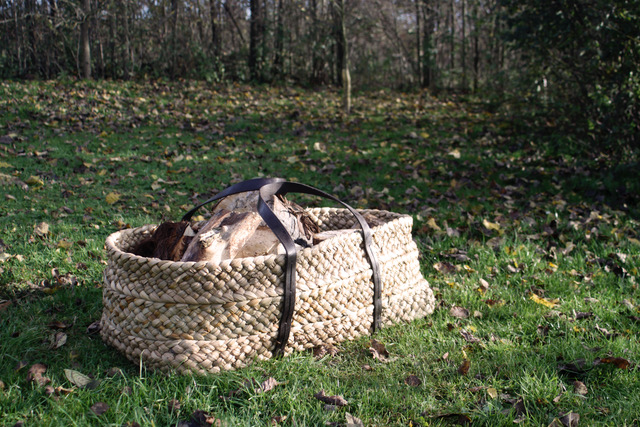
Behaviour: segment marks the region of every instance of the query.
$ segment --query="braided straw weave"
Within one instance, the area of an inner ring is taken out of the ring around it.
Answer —
[[[116,232],[107,238],[108,266],[104,272],[102,338],[135,362],[142,360],[147,367],[168,371],[210,373],[243,367],[255,360],[272,358],[280,318],[283,292],[285,255],[273,255],[223,261],[219,265],[208,262],[175,262],[137,256],[127,252],[138,242],[153,233],[155,226],[148,226]],[[371,331],[373,317],[373,295],[372,270],[364,252],[361,232],[353,232],[333,238],[299,252],[296,267],[296,300],[290,336],[284,353],[355,338]],[[434,311],[434,297],[428,283],[421,275],[417,247],[411,236],[412,217],[386,211],[364,210],[382,221],[382,225],[373,228],[373,247],[380,263],[382,284],[382,324],[389,324],[424,317]],[[316,208],[307,210],[323,231],[350,228],[356,223],[347,209]]]

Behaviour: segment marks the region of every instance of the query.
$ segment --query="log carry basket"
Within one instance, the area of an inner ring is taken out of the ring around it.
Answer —
[[[188,212],[182,220],[188,220],[201,206],[241,192],[259,191],[257,211],[284,246],[286,254],[225,260],[219,263],[168,261],[138,256],[128,252],[138,243],[151,235],[157,226],[151,225],[115,232],[106,239],[108,262],[104,275],[101,332],[103,339],[135,363],[141,362],[149,368],[167,371],[210,373],[243,367],[255,360],[265,359],[324,344],[332,344],[377,331],[384,325],[425,317],[433,312],[435,301],[428,283],[421,275],[417,247],[411,236],[413,217],[382,210],[356,210],[332,196],[313,187],[276,178],[258,178],[233,185]],[[298,251],[292,239],[266,202],[286,193],[303,193],[327,198],[339,204],[342,208],[311,208],[306,211],[322,231],[358,228],[359,232],[345,233]],[[380,225],[371,228],[362,215],[375,217]]]

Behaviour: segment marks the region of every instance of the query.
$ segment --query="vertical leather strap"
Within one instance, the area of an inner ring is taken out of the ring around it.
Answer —
[[[366,254],[372,268],[373,291],[373,317],[372,328],[374,333],[381,328],[381,279],[379,263],[372,247],[372,232],[365,219],[354,209],[345,203],[331,195],[308,185],[298,183],[278,181],[264,185],[259,191],[258,210],[264,220],[271,228],[283,244],[286,252],[285,281],[283,308],[274,354],[278,355],[283,353],[290,333],[293,314],[295,306],[295,272],[297,256],[297,251],[293,241],[284,227],[266,203],[266,200],[270,200],[276,195],[285,195],[291,192],[310,194],[330,199],[342,205],[352,213],[359,224],[363,234],[363,240]]]
[[[295,307],[296,293],[296,273],[297,251],[294,241],[278,218],[268,205],[266,201],[271,201],[277,195],[285,195],[291,192],[308,194],[326,198],[342,205],[354,216],[362,231],[365,252],[372,268],[373,294],[373,317],[372,328],[374,333],[381,328],[381,279],[379,263],[372,247],[372,231],[363,216],[350,206],[333,196],[311,186],[287,181],[281,178],[257,178],[232,185],[215,196],[193,208],[183,216],[182,221],[188,221],[200,207],[233,194],[250,191],[259,191],[257,211],[285,248],[285,278],[282,313],[273,353],[276,356],[282,355],[286,346],[291,330],[292,319]]]

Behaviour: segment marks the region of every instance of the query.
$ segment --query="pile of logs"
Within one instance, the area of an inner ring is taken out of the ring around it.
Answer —
[[[257,211],[258,192],[249,192],[226,197],[213,208],[211,217],[205,222],[200,223],[180,222],[166,222],[159,225],[151,237],[139,243],[131,252],[137,255],[175,261],[210,261],[219,264],[222,260],[284,253],[284,248],[275,235],[264,222]],[[355,231],[353,229],[328,231],[320,233],[317,225],[302,207],[278,195],[269,205],[299,248],[309,247],[341,234]],[[380,223],[373,216],[366,219],[372,227]]]

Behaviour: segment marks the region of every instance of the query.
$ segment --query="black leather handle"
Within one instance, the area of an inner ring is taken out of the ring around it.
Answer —
[[[197,210],[204,205],[234,194],[251,191],[259,191],[257,211],[285,248],[285,276],[283,306],[275,347],[273,352],[275,356],[282,355],[290,334],[293,314],[295,308],[296,288],[296,273],[297,251],[294,241],[282,223],[268,205],[266,201],[271,201],[277,195],[285,195],[291,192],[314,195],[326,198],[342,205],[354,215],[362,231],[365,251],[372,268],[372,277],[374,288],[372,332],[379,330],[381,325],[381,279],[379,263],[372,247],[372,232],[366,220],[352,207],[331,195],[308,185],[287,181],[281,178],[257,178],[232,185],[215,196],[193,208],[183,216],[182,221],[188,221]]]
[[[272,183],[286,181],[282,178],[255,178],[232,185],[206,201],[201,203],[190,210],[182,217],[182,221],[188,221],[198,209],[207,204],[238,193],[253,191],[258,191],[263,186]]]
[[[362,231],[365,251],[372,268],[372,277],[374,288],[373,322],[372,327],[374,333],[381,328],[381,279],[379,263],[372,247],[372,232],[366,220],[353,208],[335,197],[316,188],[303,184],[285,181],[278,181],[264,185],[260,190],[258,202],[258,211],[284,246],[286,253],[285,288],[285,294],[283,306],[283,314],[281,318],[278,338],[276,342],[276,349],[278,353],[283,351],[289,336],[295,301],[295,269],[297,257],[297,252],[294,242],[284,227],[265,201],[270,200],[277,195],[285,195],[291,192],[309,194],[329,199],[342,205],[352,213],[359,224]],[[273,221],[273,226],[268,222]]]

